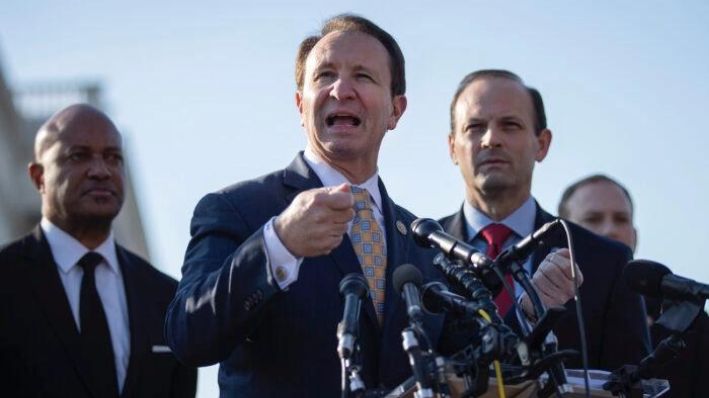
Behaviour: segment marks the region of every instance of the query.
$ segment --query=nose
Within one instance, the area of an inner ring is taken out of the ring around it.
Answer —
[[[617,226],[610,220],[605,220],[602,225],[601,228],[601,235],[616,240],[618,240],[619,237],[618,230]]]
[[[99,179],[106,179],[110,177],[112,172],[111,169],[102,155],[98,154],[92,157],[87,173],[90,178]]]
[[[481,147],[493,148],[502,146],[502,142],[500,132],[493,126],[488,126],[486,130],[481,139]]]
[[[332,88],[330,93],[332,97],[340,101],[354,98],[356,95],[354,87],[352,83],[349,79],[341,77],[333,83]]]

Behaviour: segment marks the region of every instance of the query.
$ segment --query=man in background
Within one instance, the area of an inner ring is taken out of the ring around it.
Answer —
[[[578,224],[599,235],[622,242],[635,252],[637,239],[637,232],[634,222],[634,207],[629,191],[616,180],[604,175],[592,175],[573,183],[563,192],[559,207],[560,216]],[[706,397],[706,389],[704,385],[709,375],[709,318],[703,310],[684,336],[687,346],[676,358],[665,365],[656,377],[670,380],[671,388],[668,397]],[[657,346],[669,333],[660,325],[654,323],[662,312],[662,299],[645,297],[648,318],[653,346]]]
[[[492,257],[555,218],[540,207],[531,194],[532,177],[535,164],[546,157],[552,141],[552,133],[547,127],[545,110],[540,92],[528,86],[514,73],[502,70],[480,70],[467,75],[458,86],[450,106],[451,128],[448,141],[451,160],[459,167],[465,186],[466,197],[460,210],[442,220],[443,228],[460,238],[468,241]],[[628,363],[637,363],[648,351],[648,336],[641,299],[622,285],[622,269],[632,254],[627,248],[572,225],[572,231],[577,268],[572,267],[564,236],[560,234],[548,240],[547,245],[535,251],[524,265],[545,307],[566,306],[566,313],[553,329],[561,348],[579,349],[581,345],[573,300],[575,283],[579,284],[586,331],[589,367],[612,370]],[[518,321],[514,311],[509,311],[513,301],[517,301],[526,317],[533,322],[535,316],[529,298],[516,283],[512,298],[504,290],[496,299],[501,313],[509,323]],[[570,366],[580,367],[580,360],[571,360]]]
[[[621,242],[627,246],[635,253],[637,241],[637,231],[633,223],[634,211],[632,199],[627,189],[617,181],[605,175],[595,174],[584,178],[572,184],[565,189],[558,206],[558,213],[560,217],[567,219],[601,236]],[[652,325],[660,314],[660,308],[661,300],[644,297],[648,326]]]
[[[614,179],[604,175],[596,174],[582,179],[572,184],[564,190],[558,209],[558,213],[560,217],[570,220],[599,235],[621,242],[635,252],[637,240],[637,232],[633,222],[634,211],[631,197],[627,189]]]
[[[35,141],[35,159],[29,166],[29,176],[42,198],[42,221],[32,233],[0,248],[0,395],[15,397],[72,397],[76,398],[145,397],[194,397],[196,389],[196,371],[179,364],[164,342],[163,331],[165,311],[176,289],[176,282],[115,242],[110,225],[122,207],[124,170],[121,136],[107,116],[95,108],[83,104],[68,107],[55,114],[39,129]]]

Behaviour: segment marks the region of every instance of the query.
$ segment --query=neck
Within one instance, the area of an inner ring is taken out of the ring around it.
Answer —
[[[373,176],[377,169],[375,160],[374,162],[362,159],[349,160],[345,161],[339,160],[335,160],[324,158],[323,160],[331,167],[339,172],[353,184],[359,184],[363,183]]]
[[[110,235],[111,222],[102,220],[88,220],[80,222],[68,222],[64,220],[56,220],[48,217],[50,221],[62,230],[73,237],[88,249],[93,250],[103,243]]]
[[[361,184],[374,175],[377,170],[378,150],[356,155],[351,153],[327,151],[323,150],[317,145],[313,145],[308,149],[312,155],[322,161],[342,174],[347,180],[353,184]]]
[[[504,219],[521,207],[531,194],[528,190],[517,192],[509,192],[509,191],[490,193],[490,192],[485,193],[475,190],[466,190],[466,198],[471,205],[491,219],[498,222]]]

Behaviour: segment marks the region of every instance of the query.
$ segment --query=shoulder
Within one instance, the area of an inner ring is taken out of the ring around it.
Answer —
[[[448,230],[450,225],[458,214],[458,212],[457,212],[444,217],[443,217],[438,220],[439,224],[445,229],[443,230]]]
[[[621,268],[632,258],[632,251],[628,247],[621,243],[596,234],[568,220],[562,219],[568,225],[572,240],[573,248],[577,252],[590,263],[600,263],[615,264]],[[535,228],[540,228],[542,223],[548,222],[558,218],[545,211],[537,205],[537,213],[536,217]],[[557,240],[568,244],[568,242],[564,228],[558,228],[558,234],[551,240]]]
[[[196,207],[196,211],[202,209],[208,209],[223,208],[226,210],[234,210],[235,208],[253,203],[258,203],[263,200],[277,194],[283,185],[283,170],[279,170],[268,174],[249,180],[239,182],[210,193],[201,198]]]
[[[119,253],[119,261],[123,260],[129,262],[129,266],[123,268],[127,272],[136,272],[140,278],[147,285],[155,288],[175,290],[177,286],[177,282],[175,279],[160,271],[147,261],[141,257],[127,249],[117,244],[117,249]]]
[[[29,234],[10,242],[0,245],[0,268],[3,269],[17,262],[31,253],[31,251],[36,250],[37,239],[34,234]]]
[[[619,242],[596,234],[574,223],[566,221],[570,227],[575,246],[576,245],[580,245],[588,250],[609,256],[624,258],[628,259],[632,258],[632,253],[630,248]]]

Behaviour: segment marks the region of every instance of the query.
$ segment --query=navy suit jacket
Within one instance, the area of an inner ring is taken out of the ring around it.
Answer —
[[[0,248],[0,395],[11,397],[53,397],[100,398],[93,380],[88,375],[86,362],[79,355],[79,333],[51,251],[41,228],[37,227],[33,233]],[[154,352],[153,346],[166,346],[163,330],[165,311],[176,290],[176,281],[161,273],[137,256],[117,245],[117,255],[123,276],[129,317],[130,343],[130,358],[121,398],[194,397],[196,389],[196,370],[182,366],[170,352]]]
[[[613,370],[625,364],[637,364],[649,351],[649,336],[645,319],[645,311],[640,296],[634,293],[623,284],[622,273],[623,269],[631,257],[631,252],[626,246],[594,234],[570,222],[576,261],[584,277],[584,281],[580,289],[583,316],[586,331],[589,366],[598,369]],[[558,339],[560,349],[569,348],[579,350],[581,346],[576,315],[575,303],[572,299],[566,305],[567,311],[557,323],[553,330]],[[441,220],[441,224],[446,231],[459,238],[468,241],[466,222],[462,209],[458,212]],[[553,247],[567,247],[565,234],[561,233],[547,240],[547,244],[535,251],[532,255],[533,271],[536,271],[542,261]],[[537,206],[535,230],[555,218]],[[582,364],[580,359],[567,361],[567,365],[573,368],[580,368]],[[507,317],[508,321],[512,319],[516,321],[516,317]]]
[[[348,237],[328,255],[303,259],[297,281],[282,291],[275,281],[264,247],[263,226],[287,207],[298,193],[323,185],[304,160],[301,152],[287,168],[250,181],[242,182],[206,196],[196,206],[191,225],[192,238],[188,246],[177,295],[170,308],[167,319],[167,335],[169,343],[178,357],[187,363],[201,366],[220,362],[219,380],[222,396],[255,397],[334,397],[340,393],[340,364],[337,353],[336,327],[343,315],[343,299],[338,290],[339,281],[348,273],[363,273]],[[382,194],[387,246],[386,292],[383,325],[378,325],[373,304],[369,298],[364,301],[360,318],[360,343],[362,351],[363,379],[368,389],[396,386],[410,375],[410,367],[402,347],[401,332],[408,322],[403,301],[395,292],[391,280],[393,269],[407,262],[420,268],[426,281],[444,279],[431,265],[433,250],[417,247],[408,228],[414,216],[392,202],[380,180],[379,185]],[[425,326],[434,345],[442,333],[443,316],[426,316]]]

